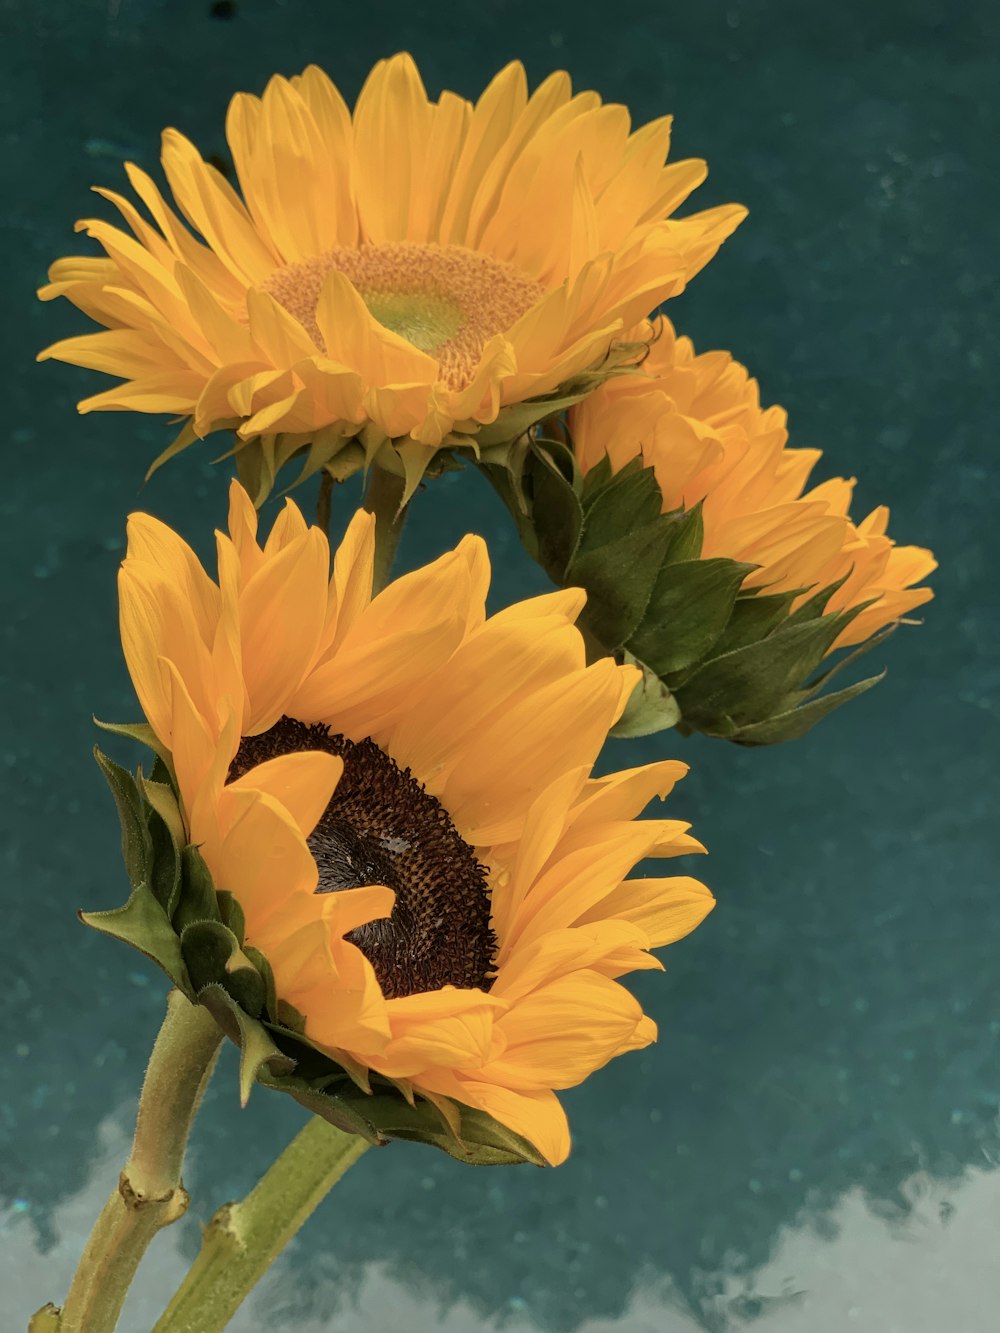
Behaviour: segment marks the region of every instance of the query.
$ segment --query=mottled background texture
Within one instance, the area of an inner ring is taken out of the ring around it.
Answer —
[[[175,124],[209,153],[224,153],[223,116],[230,95],[318,61],[352,100],[373,60],[404,47],[415,54],[429,88],[474,95],[507,59],[522,57],[534,83],[557,66],[645,120],[673,111],[676,155],[710,160],[699,206],[739,199],[751,218],[670,312],[701,348],[728,346],[760,376],[764,398],[789,408],[794,442],[824,447],[821,475],[856,474],[858,512],[888,501],[897,539],[934,546],[942,563],[924,627],[902,630],[879,653],[887,681],[797,744],[760,753],[667,735],[664,746],[693,765],[672,812],[691,818],[713,855],[697,867],[719,896],[716,914],[637,989],[662,1028],[659,1046],[623,1059],[568,1096],[576,1149],[560,1170],[470,1171],[426,1148],[401,1145],[368,1156],[327,1201],[233,1326],[240,1330],[628,1333],[829,1333],[993,1333],[1000,1291],[995,1259],[1000,1212],[997,963],[997,472],[997,6],[927,0],[616,5],[585,3],[308,3],[301,0],[0,0],[4,185],[0,203],[4,436],[0,620],[3,1085],[0,1091],[0,1323],[16,1331],[34,1307],[63,1293],[90,1221],[122,1162],[141,1069],[162,1012],[164,980],[139,958],[76,924],[75,908],[114,906],[125,893],[112,806],[91,760],[92,718],[136,715],[117,640],[114,582],[126,511],[141,504],[205,547],[224,510],[224,473],[206,444],[142,485],[144,467],[168,436],[160,420],[74,412],[102,377],[33,360],[38,347],[86,326],[68,305],[41,307],[32,295],[52,258],[75,248],[73,219],[104,208],[89,185],[121,186],[123,157],[156,171],[160,128]],[[247,1187],[303,1119],[296,1105],[260,1089],[241,1114],[227,1057],[201,1116],[187,1173],[192,1214],[157,1240],[122,1327],[146,1333],[198,1243],[198,1220]],[[471,526],[491,542],[497,604],[540,586],[485,484],[473,474],[449,478],[421,501],[401,553],[408,566],[434,556]],[[664,739],[614,749],[619,766],[661,754]]]

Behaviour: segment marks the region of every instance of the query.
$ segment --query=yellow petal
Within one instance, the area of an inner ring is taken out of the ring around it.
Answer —
[[[313,662],[325,621],[326,612],[329,550],[324,535],[312,528],[267,560],[243,588],[240,601],[244,670],[251,711],[246,727],[252,732],[265,731],[287,710],[291,698]]]
[[[616,1055],[636,1047],[637,1038],[655,1039],[637,1001],[621,985],[595,972],[581,970],[541,986],[515,1004],[496,1021],[508,1043],[503,1056],[484,1067],[481,1073],[504,1086],[525,1091],[568,1088],[577,1085]]]
[[[252,791],[269,795],[286,809],[305,838],[309,836],[329,803],[343,771],[343,761],[340,757],[319,751],[301,751],[283,755],[258,765],[230,785],[230,790]]]
[[[624,880],[604,898],[586,909],[577,920],[580,925],[611,919],[633,923],[645,932],[652,948],[658,948],[677,941],[693,931],[715,907],[715,900],[709,889],[699,881],[686,877]]]

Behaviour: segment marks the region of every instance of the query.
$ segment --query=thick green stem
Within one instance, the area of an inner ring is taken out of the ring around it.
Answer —
[[[322,473],[316,507],[316,523],[325,534],[329,535],[333,488],[334,482],[330,473],[325,470]]]
[[[184,1215],[189,1200],[179,1177],[190,1129],[218,1054],[223,1035],[207,1010],[192,1004],[176,989],[168,995],[166,1016],[153,1048],[142,1089],[132,1149],[118,1182],[94,1225],[62,1310],[46,1305],[32,1319],[29,1333],[112,1333],[137,1266],[155,1233]]]
[[[338,1130],[320,1117],[312,1117],[243,1201],[222,1206],[205,1229],[200,1254],[152,1333],[217,1333],[222,1330],[265,1271],[293,1237],[336,1182],[369,1146],[365,1140]]]
[[[404,478],[375,465],[371,468],[363,507],[376,517],[373,593],[378,593],[388,584],[394,560],[409,507],[400,509],[405,487]]]

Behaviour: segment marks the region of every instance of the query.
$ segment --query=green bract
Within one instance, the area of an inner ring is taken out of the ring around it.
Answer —
[[[469,1164],[492,1165],[530,1162],[544,1166],[544,1159],[530,1144],[481,1111],[441,1098],[442,1110],[419,1095],[409,1100],[394,1082],[359,1067],[348,1071],[312,1044],[305,1035],[303,1017],[276,996],[273,977],[266,958],[245,941],[243,914],[233,894],[216,890],[199,849],[187,843],[167,755],[160,749],[149,778],[139,769],[135,776],[95,749],[95,755],[114,796],[121,825],[122,852],[132,889],[126,904],[111,911],[80,912],[83,923],[135,947],[158,965],[191,1002],[205,1006],[240,1050],[240,1097],[244,1105],[255,1081],[288,1094],[338,1128],[379,1146],[397,1138],[431,1144]],[[149,727],[106,725],[107,729],[159,747]]]
[[[527,432],[539,422],[573,406],[613,375],[631,372],[647,347],[643,342],[615,343],[599,366],[570,378],[550,394],[527,399],[501,408],[495,421],[481,426],[473,421],[458,423],[435,449],[407,437],[391,438],[370,422],[360,429],[347,422],[306,433],[276,433],[243,440],[234,434],[234,444],[214,461],[234,458],[240,481],[259,509],[277,484],[278,474],[289,464],[297,464],[299,469],[285,489],[291,490],[323,470],[337,483],[376,466],[403,479],[405,504],[422,481],[461,467],[463,458],[512,469],[511,457],[518,457]],[[190,423],[186,423],[172,443],[158,456],[147,472],[147,480],[160,466],[198,441]],[[236,418],[215,424],[215,430],[236,429],[241,422]]]
[[[881,674],[828,693],[822,691],[835,674],[886,636],[878,635],[816,676],[832,643],[864,606],[826,614],[826,606],[839,584],[822,589],[792,610],[804,589],[775,593],[742,587],[753,566],[725,558],[701,558],[703,535],[700,506],[662,514],[660,485],[638,456],[615,474],[607,458],[583,477],[571,448],[561,439],[524,440],[515,469],[486,465],[485,470],[516,521],[525,547],[558,585],[584,587],[588,599],[579,621],[592,657],[610,654],[641,667],[644,676],[614,734],[637,737],[673,726],[754,746],[798,738],[825,715],[879,682]]]

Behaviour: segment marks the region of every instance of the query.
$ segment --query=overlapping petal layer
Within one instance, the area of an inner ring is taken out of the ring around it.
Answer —
[[[172,757],[190,839],[199,845],[217,887],[232,892],[244,910],[247,940],[271,963],[279,996],[304,1015],[307,1035],[351,1071],[375,1070],[414,1092],[480,1108],[531,1141],[554,1164],[569,1151],[568,1128],[555,1091],[576,1084],[616,1055],[652,1042],[656,1028],[616,978],[634,969],[660,966],[649,952],[692,931],[714,903],[706,887],[687,877],[628,880],[638,861],[702,850],[681,822],[634,819],[654,796],[664,796],[686,768],[673,761],[596,779],[590,773],[606,733],[621,714],[637,673],[606,659],[588,668],[575,619],[583,602],[573,589],[533,599],[486,618],[489,562],[481,539],[468,537],[454,550],[372,596],[373,519],[361,511],[353,518],[329,579],[327,539],[289,502],[261,547],[256,514],[244,489],[233,483],[228,534],[218,534],[218,583],[211,580],[179,537],[148,515],[133,514],[120,582],[122,634],[128,665],[147,718]],[[496,951],[490,988],[444,987],[386,999],[369,959],[346,934],[392,913],[395,892],[380,884],[317,894],[318,868],[307,841],[341,780],[344,766],[338,756],[312,749],[286,754],[229,777],[243,738],[263,734],[284,714],[360,742],[370,738],[439,801],[487,874]]]
[[[586,472],[607,455],[616,470],[638,455],[653,469],[662,492],[664,512],[701,504],[704,530],[701,558],[724,557],[756,566],[743,585],[773,592],[803,590],[796,606],[812,592],[840,583],[827,604],[828,613],[863,607],[834,643],[834,648],[860,643],[933,597],[928,587],[914,587],[937,567],[931,552],[914,546],[899,547],[887,536],[888,510],[881,506],[858,524],[850,520],[849,509],[854,481],[835,478],[806,490],[809,475],[822,453],[817,449],[788,449],[785,411],[779,407],[761,408],[757,382],[725,351],[696,354],[689,338],[677,337],[668,319],[657,320],[656,339],[639,375],[607,382],[570,412],[570,428],[581,467]]]
[[[375,65],[351,114],[330,78],[314,66],[294,78],[273,77],[261,98],[239,93],[231,103],[226,127],[241,194],[175,129],[164,133],[162,163],[180,217],[147,174],[128,163],[128,178],[148,217],[123,195],[99,190],[121,213],[127,231],[93,218],[77,225],[104,248],[106,259],[64,258],[53,265],[43,299],[64,295],[107,330],[62,340],[41,354],[120,376],[124,383],[86,399],[79,408],[170,413],[190,418],[182,443],[220,427],[235,427],[240,442],[263,441],[269,472],[308,442],[313,466],[322,466],[362,430],[407,443],[398,456],[412,480],[441,443],[470,437],[512,405],[546,394],[601,366],[614,346],[643,335],[648,311],[683,288],[745,215],[736,205],[716,208],[678,220],[671,216],[706,175],[704,162],[668,164],[669,117],[632,131],[627,109],[572,90],[566,73],[554,73],[529,96],[524,68],[516,61],[501,71],[474,105],[448,92],[431,102],[410,56],[400,55]]]

